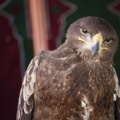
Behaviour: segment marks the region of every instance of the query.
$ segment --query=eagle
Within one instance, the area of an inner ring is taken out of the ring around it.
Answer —
[[[89,16],[80,18],[71,24],[67,32],[66,37],[66,41],[59,47],[55,50],[51,51],[49,50],[45,50],[36,55],[31,61],[25,73],[21,89],[19,96],[18,106],[16,120],[115,120],[114,109],[114,100],[116,99],[116,95],[120,97],[120,92],[118,78],[114,67],[113,58],[118,46],[118,36],[115,30],[112,25],[102,18],[93,16]]]

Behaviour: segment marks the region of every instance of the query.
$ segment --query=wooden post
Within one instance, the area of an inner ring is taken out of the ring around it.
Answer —
[[[48,44],[47,39],[48,41],[47,36],[47,27],[46,23],[45,8],[45,0],[29,0],[30,15],[31,19],[32,31],[33,42],[34,54],[36,54],[41,51],[47,49],[48,49]]]

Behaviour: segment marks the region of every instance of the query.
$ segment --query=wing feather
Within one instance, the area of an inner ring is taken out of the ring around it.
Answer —
[[[120,86],[119,82],[116,71],[115,70],[114,68],[114,74],[115,88],[115,95],[116,93],[114,100],[114,106],[115,110],[114,108],[115,114],[115,119],[118,120],[120,119]]]
[[[116,94],[120,99],[120,87],[119,82],[116,71],[115,70],[116,69],[112,69],[114,70],[114,77],[115,85],[115,90]]]
[[[31,120],[33,108],[34,106],[34,87],[36,80],[36,72],[39,65],[40,59],[41,54],[40,54],[36,56],[31,60],[31,61],[25,73],[22,85],[19,96],[18,107],[17,113],[16,120]]]

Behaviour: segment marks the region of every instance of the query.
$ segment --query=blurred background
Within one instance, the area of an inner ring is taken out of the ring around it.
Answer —
[[[79,18],[86,16],[96,16],[104,18],[112,24],[116,30],[120,38],[120,0],[94,0],[90,1],[86,0],[0,0],[0,57],[0,113],[0,120],[15,120],[16,116],[17,104],[18,98],[23,76],[26,69],[29,63],[33,56],[42,50],[47,49],[54,50],[65,41],[65,35],[68,28],[70,24]],[[114,59],[115,63],[115,67],[120,79],[120,72],[119,68],[120,64],[120,47],[119,47]]]

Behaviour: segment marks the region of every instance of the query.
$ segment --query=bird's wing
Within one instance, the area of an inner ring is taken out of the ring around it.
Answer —
[[[19,97],[18,106],[17,114],[16,119],[17,120],[31,120],[31,117],[34,104],[34,87],[36,80],[36,72],[39,65],[40,59],[40,54],[36,56],[35,56],[31,61],[25,73],[25,74],[22,85]]]
[[[118,120],[120,119],[120,86],[119,82],[116,71],[115,70],[114,68],[114,75],[115,87],[114,100],[115,116],[115,119]]]
[[[116,94],[120,99],[120,87],[119,82],[116,71],[115,70],[114,68],[114,76],[115,86],[115,90]]]

